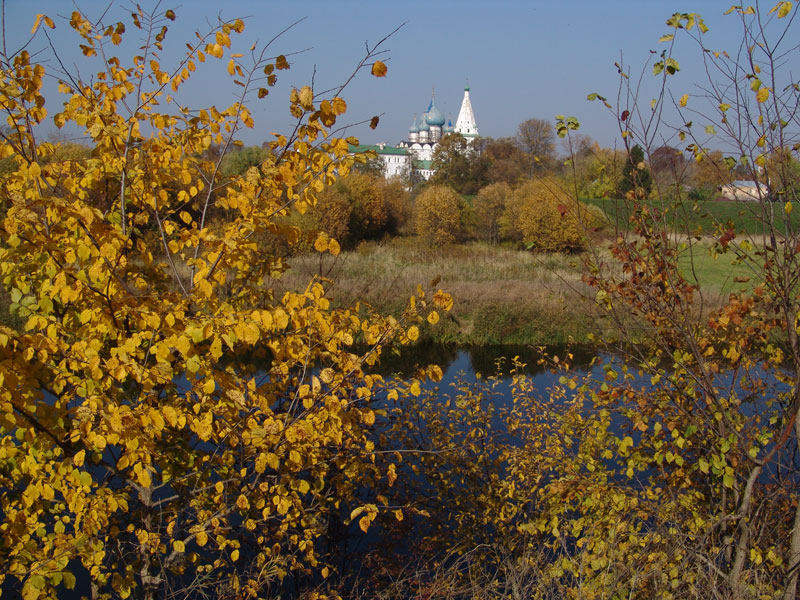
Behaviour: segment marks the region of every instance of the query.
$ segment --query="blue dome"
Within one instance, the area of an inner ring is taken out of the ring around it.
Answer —
[[[415,133],[419,132],[419,127],[418,125],[416,116],[415,116],[409,129],[410,134],[411,133]]]
[[[427,119],[427,113],[423,113],[419,118],[418,123],[418,130],[421,131],[428,131],[429,129]]]
[[[426,121],[428,125],[442,127],[445,123],[445,117],[441,111],[436,106],[432,100],[432,105],[426,115]]]
[[[446,133],[453,133],[454,131],[454,126],[452,125],[452,121],[449,120],[447,125],[444,127],[443,132]]]

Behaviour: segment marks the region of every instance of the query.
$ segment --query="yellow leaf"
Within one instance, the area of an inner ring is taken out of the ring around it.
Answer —
[[[378,77],[385,77],[387,73],[387,68],[385,64],[381,61],[375,61],[372,66],[371,71],[371,75]]]
[[[44,15],[40,13],[36,15],[36,17],[35,22],[31,30],[31,34],[35,34],[39,27],[41,21],[44,16]]]
[[[368,410],[362,413],[362,417],[365,424],[369,426],[373,425],[375,422],[375,414],[372,410]]]
[[[435,382],[441,381],[443,374],[441,367],[438,365],[430,365],[427,369],[427,374],[430,379]]]
[[[415,380],[411,385],[410,388],[410,392],[415,396],[419,396],[421,392],[421,390],[419,382]]]
[[[219,359],[222,355],[222,351],[221,342],[220,338],[215,338],[210,345],[209,352],[214,359]]]
[[[439,320],[439,316],[437,312],[436,311],[432,311],[428,314],[427,318],[428,324],[429,322],[432,326],[437,324]]]
[[[258,473],[262,473],[266,470],[267,462],[267,458],[266,454],[262,453],[255,459],[255,471]]]
[[[175,348],[184,356],[188,355],[192,347],[191,342],[189,338],[185,336],[180,336],[176,341]]]
[[[319,377],[321,381],[327,384],[331,383],[334,377],[334,373],[333,369],[329,368],[324,368],[320,373]]]
[[[766,102],[769,97],[769,89],[766,86],[759,88],[756,94],[756,98],[759,103]]]
[[[183,542],[179,540],[175,540],[173,543],[173,547],[176,552],[181,553],[185,552],[185,546]]]
[[[404,517],[402,509],[398,509],[394,511],[394,515],[397,521],[402,521]]]
[[[141,486],[145,488],[149,488],[152,482],[150,473],[147,467],[142,466],[138,472],[137,477],[139,482]]]
[[[343,99],[338,97],[334,97],[332,101],[332,107],[335,114],[339,115],[345,112],[347,107],[346,103]]]
[[[170,406],[164,406],[161,411],[166,421],[171,427],[175,427],[177,424],[177,414],[174,408]]]
[[[309,86],[304,86],[299,93],[299,100],[301,105],[304,109],[308,110],[312,108],[313,98],[313,92]]]
[[[785,203],[784,210],[787,215],[791,213],[792,211],[793,206],[791,201]]]
[[[216,384],[214,379],[207,379],[203,385],[203,392],[209,395],[214,392],[216,388]]]
[[[80,450],[80,451],[76,453],[73,457],[73,462],[74,466],[79,467],[83,466],[85,458],[85,450]]]
[[[790,0],[786,0],[777,3],[769,12],[772,13],[777,11],[778,18],[785,18],[791,11],[793,7],[793,2]]]
[[[359,526],[361,530],[365,533],[367,532],[371,523],[371,519],[367,516],[363,516],[359,521]]]
[[[338,256],[340,252],[340,246],[337,240],[331,239],[328,244],[328,250],[330,254],[334,256]]]
[[[232,59],[230,59],[227,68],[229,75],[234,75],[235,71],[235,61]]]
[[[314,245],[315,249],[319,252],[323,252],[328,249],[329,241],[329,237],[326,233],[322,232],[318,236],[315,241]]]
[[[407,336],[409,340],[414,341],[418,339],[419,335],[419,331],[418,327],[414,325],[409,328],[407,332]]]
[[[685,107],[688,101],[688,94],[683,94],[680,99],[679,104],[681,107]]]
[[[435,305],[447,312],[451,310],[453,306],[453,299],[451,295],[438,289],[434,295],[433,300]]]

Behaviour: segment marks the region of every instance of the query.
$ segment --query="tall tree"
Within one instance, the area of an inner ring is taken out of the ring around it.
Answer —
[[[442,137],[434,151],[431,166],[436,171],[433,178],[434,183],[450,185],[457,192],[465,194],[474,194],[485,184],[488,166],[482,158],[480,150],[483,143],[481,139],[474,140],[470,143],[466,138],[456,133],[450,133]]]
[[[290,112],[299,119],[292,135],[275,137],[264,154],[262,167],[219,179],[223,151],[203,159],[213,142],[229,148],[238,132],[256,125],[244,98],[263,99],[289,61],[273,52],[234,53],[231,38],[245,29],[243,20],[221,21],[205,36],[198,34],[176,65],[124,55],[126,29],[151,42],[140,53],[154,57],[169,40],[166,28],[176,15],[135,7],[117,22],[111,7],[99,23],[74,10],[69,22],[97,75],[87,80],[74,73],[53,97],[43,83],[48,68],[23,48],[0,44],[0,103],[15,134],[0,139],[0,155],[14,160],[14,171],[0,175],[0,197],[7,210],[0,223],[0,273],[20,329],[0,325],[0,590],[25,599],[64,597],[82,580],[80,594],[94,598],[251,597],[278,594],[298,570],[297,590],[326,579],[337,557],[334,533],[355,517],[364,531],[378,514],[378,501],[364,505],[360,494],[383,476],[374,469],[368,432],[376,417],[369,403],[381,381],[365,372],[387,339],[416,340],[419,330],[405,318],[386,320],[363,307],[332,308],[326,281],[313,277],[300,290],[286,291],[275,281],[288,268],[281,255],[257,241],[273,236],[291,246],[298,243],[296,230],[281,219],[313,207],[317,193],[353,166],[347,141],[329,134],[347,105],[338,92],[317,96],[310,86],[290,90]],[[201,63],[224,57],[241,96],[230,106],[189,112],[161,93],[177,94]],[[56,125],[81,129],[93,152],[48,160],[54,146],[38,141],[47,115],[44,104],[62,109],[52,116]],[[312,246],[319,254],[338,255],[340,244],[321,233]],[[387,69],[370,47],[360,65],[383,77]],[[40,15],[35,26],[54,26],[52,19]],[[104,194],[106,210],[99,210],[94,194]],[[429,302],[419,290],[413,306]],[[263,76],[264,88],[250,87]]]
[[[505,183],[509,185],[515,185],[527,172],[528,165],[526,155],[514,142],[511,138],[492,139],[488,137],[483,145],[481,156],[487,166],[486,183]]]
[[[630,151],[622,171],[622,178],[620,184],[620,191],[624,193],[632,192],[638,196],[642,196],[646,197],[650,192],[652,187],[652,176],[646,163],[643,149],[640,145],[636,144]]]
[[[545,120],[535,118],[531,118],[519,124],[515,140],[519,147],[528,155],[528,175],[530,176],[540,171],[544,171],[552,167],[555,157],[555,138],[553,125]]]

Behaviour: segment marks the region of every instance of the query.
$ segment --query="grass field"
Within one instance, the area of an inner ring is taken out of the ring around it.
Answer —
[[[698,233],[702,235],[714,235],[721,225],[732,223],[736,232],[752,235],[758,235],[764,232],[764,223],[772,219],[780,233],[785,233],[786,217],[781,203],[770,203],[762,204],[751,202],[717,201],[691,202],[675,205],[657,200],[652,200],[649,205],[663,212],[668,227],[673,230],[688,233]],[[623,228],[627,228],[631,212],[631,206],[629,201],[618,199],[588,199],[583,202],[601,208],[607,215],[611,224]],[[800,227],[800,210],[790,213],[790,222],[794,228]]]
[[[551,254],[539,254],[475,242],[425,250],[415,238],[395,238],[381,243],[362,243],[357,250],[342,253],[338,258],[306,256],[293,259],[292,268],[280,281],[289,289],[301,285],[312,273],[328,277],[335,282],[330,295],[344,306],[358,299],[365,300],[382,312],[399,312],[420,283],[425,288],[432,280],[439,279],[435,286],[453,294],[455,307],[435,328],[425,328],[424,334],[434,341],[477,345],[525,343],[556,344],[564,343],[571,337],[584,339],[593,322],[591,302],[581,300],[589,291],[581,281],[578,266],[580,257]]]
[[[294,290],[306,283],[311,275],[317,274],[334,281],[330,296],[341,306],[363,299],[383,313],[399,313],[419,283],[424,287],[437,278],[436,287],[452,293],[455,302],[453,310],[436,327],[423,329],[423,337],[432,341],[474,345],[511,344],[562,344],[570,340],[585,342],[589,333],[604,332],[606,315],[593,301],[595,291],[581,281],[582,255],[537,253],[474,242],[425,250],[416,238],[396,238],[379,242],[362,243],[356,250],[342,252],[339,257],[308,255],[292,259],[292,268],[276,284]],[[699,282],[704,310],[716,307],[726,301],[729,293],[753,286],[757,277],[744,265],[735,263],[732,254],[713,255],[711,242],[705,239],[685,245],[680,258],[681,271],[689,280]],[[596,250],[609,265],[608,237],[596,241]]]

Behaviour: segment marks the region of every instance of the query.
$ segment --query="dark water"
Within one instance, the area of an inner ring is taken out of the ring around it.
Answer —
[[[457,381],[473,383],[480,377],[498,376],[506,385],[499,386],[506,391],[511,380],[509,373],[513,365],[513,360],[524,364],[522,371],[533,379],[538,389],[543,390],[556,382],[560,376],[552,367],[552,361],[555,356],[561,363],[569,352],[572,356],[570,363],[579,374],[586,374],[596,353],[590,348],[548,348],[545,355],[541,350],[531,346],[463,346],[441,345],[421,345],[394,351],[385,351],[374,371],[385,376],[403,378],[411,376],[417,368],[433,364],[437,365],[442,369],[444,376],[438,387],[444,389]]]

